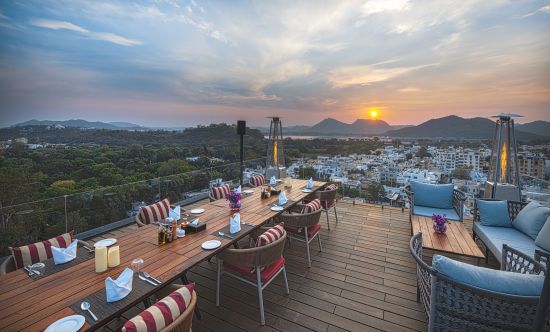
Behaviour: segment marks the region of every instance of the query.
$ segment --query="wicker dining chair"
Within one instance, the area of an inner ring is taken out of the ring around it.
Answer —
[[[265,325],[265,320],[263,300],[263,290],[281,273],[283,274],[286,292],[289,295],[289,290],[284,258],[282,254],[284,250],[287,235],[286,231],[280,238],[271,243],[258,247],[239,249],[235,249],[229,248],[217,255],[217,273],[216,296],[216,306],[220,306],[221,279],[222,275],[228,275],[241,281],[257,288],[260,310],[260,319],[261,325]]]
[[[306,247],[308,268],[311,266],[310,243],[317,237],[320,253],[322,250],[321,238],[320,234],[321,226],[319,225],[321,214],[324,211],[320,209],[310,213],[298,213],[282,214],[274,218],[275,224],[283,222],[289,238],[289,244],[293,240],[304,242]],[[300,204],[291,210],[298,212],[302,207]]]
[[[326,217],[328,229],[330,232],[329,213],[333,209],[335,216],[336,220],[336,224],[338,224],[338,218],[336,208],[336,199],[338,191],[337,186],[336,188],[327,190],[320,190],[315,193],[316,198],[320,199],[322,207],[322,210],[326,213]]]
[[[183,313],[177,317],[169,324],[159,329],[158,328],[158,332],[190,332],[191,330],[194,312],[195,312],[197,301],[197,293],[193,290],[189,304]],[[171,284],[158,291],[155,295],[160,301],[168,296],[173,292],[185,286],[177,284]],[[124,332],[125,328],[121,329]]]
[[[515,331],[531,331],[535,321],[540,296],[523,296],[507,294],[479,288],[452,279],[440,273],[422,260],[422,232],[413,235],[410,241],[410,251],[417,264],[417,302],[422,302],[428,321],[428,331]],[[501,270],[511,273],[536,274],[546,274],[546,270],[543,265],[519,251],[504,245]]]
[[[11,254],[0,264],[0,275],[4,275],[6,274],[17,270],[14,258]],[[93,246],[82,240],[77,240],[78,242],[78,246],[92,248]]]

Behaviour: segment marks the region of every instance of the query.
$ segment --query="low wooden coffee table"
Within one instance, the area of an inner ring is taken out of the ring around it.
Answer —
[[[413,215],[412,218],[412,228],[413,234],[420,232],[422,232],[422,240],[423,248],[449,253],[477,258],[485,258],[485,256],[473,239],[462,222],[456,221],[448,221],[446,234],[441,234],[434,231],[432,218],[428,217]]]

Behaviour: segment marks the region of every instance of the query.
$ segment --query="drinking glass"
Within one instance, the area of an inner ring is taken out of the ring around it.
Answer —
[[[141,267],[144,261],[140,258],[137,258],[133,260],[131,264],[131,267],[134,272],[138,274],[140,273]]]

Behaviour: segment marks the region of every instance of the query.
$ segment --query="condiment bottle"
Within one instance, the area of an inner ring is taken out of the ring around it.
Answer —
[[[163,226],[161,225],[159,225],[158,236],[158,245],[161,246],[165,244],[166,242],[166,233]]]
[[[173,219],[172,220],[172,240],[176,240],[177,238],[177,222],[175,218]]]

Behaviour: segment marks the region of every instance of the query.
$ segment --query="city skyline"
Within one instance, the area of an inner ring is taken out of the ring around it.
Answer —
[[[124,121],[152,127],[181,126],[247,120],[251,126],[266,125],[265,116],[278,115],[284,117],[287,125],[312,125],[328,117],[349,123],[358,118],[370,118],[372,112],[392,125],[414,125],[451,114],[467,118],[486,117],[499,113],[519,113],[525,115],[521,122],[550,119],[550,4],[545,1],[391,1],[350,1],[319,4],[315,2],[295,3],[217,2],[158,0],[149,2],[32,1],[0,4],[0,68],[1,128],[31,119],[66,120],[80,118],[92,121]]]

